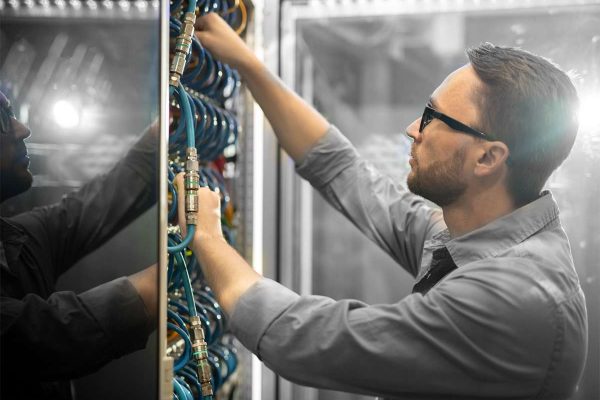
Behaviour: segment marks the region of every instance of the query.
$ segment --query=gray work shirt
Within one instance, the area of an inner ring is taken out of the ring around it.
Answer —
[[[231,327],[242,343],[282,376],[300,384],[337,390],[404,399],[566,399],[574,390],[582,372],[587,350],[587,320],[584,296],[575,271],[568,241],[559,219],[557,205],[549,192],[519,209],[461,237],[450,238],[440,211],[429,207],[424,201],[373,168],[333,126],[297,166],[298,173],[308,180],[329,202],[416,278],[426,273],[434,250],[445,245],[457,267],[425,294],[411,294],[395,304],[370,305],[354,300],[335,301],[323,296],[300,296],[274,281],[263,278],[241,296],[231,316]]]

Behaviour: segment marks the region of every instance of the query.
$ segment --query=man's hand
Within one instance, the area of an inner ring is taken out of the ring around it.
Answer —
[[[231,27],[216,13],[210,13],[200,17],[196,21],[196,36],[204,47],[214,56],[219,60],[239,70],[244,70],[250,63],[259,63],[252,50],[247,47],[245,43]]]
[[[238,70],[251,93],[267,117],[282,146],[295,161],[299,161],[318,140],[326,134],[329,124],[321,115],[290,90],[275,76],[271,73],[221,17],[214,13],[210,13],[197,19],[196,26],[197,30],[196,35],[204,47],[219,60],[230,65]]]
[[[202,188],[198,191],[199,201],[199,208],[197,214],[196,232],[190,245],[203,270],[206,280],[216,295],[218,301],[227,314],[231,315],[240,296],[260,279],[260,275],[256,273],[236,251],[224,239],[221,228],[220,201],[220,195],[207,188]],[[178,174],[175,179],[175,183],[178,194],[178,218],[182,233],[185,237],[185,210],[183,174]]]
[[[198,191],[199,208],[197,214],[197,223],[193,241],[197,241],[207,239],[224,239],[222,232],[221,222],[220,203],[221,199],[219,193],[213,191],[206,187],[201,187]],[[175,178],[174,182],[178,196],[178,221],[183,237],[185,237],[187,232],[185,209],[185,195],[184,174],[180,173]]]

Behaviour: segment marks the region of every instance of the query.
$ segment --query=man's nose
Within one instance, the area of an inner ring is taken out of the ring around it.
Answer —
[[[25,125],[18,120],[17,119],[13,119],[13,128],[15,133],[15,137],[19,140],[23,140],[29,137],[30,137],[31,133],[30,129]]]
[[[412,122],[406,129],[406,135],[410,137],[414,142],[420,142],[421,140],[421,134],[419,131],[419,129],[421,118],[418,118]]]

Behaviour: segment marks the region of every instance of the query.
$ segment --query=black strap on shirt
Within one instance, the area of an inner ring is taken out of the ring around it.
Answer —
[[[447,248],[445,246],[438,249],[434,250],[431,263],[428,271],[413,287],[412,293],[417,293],[426,294],[434,285],[445,277],[449,273],[457,268]]]

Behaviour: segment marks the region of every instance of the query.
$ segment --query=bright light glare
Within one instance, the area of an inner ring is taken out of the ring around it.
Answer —
[[[55,121],[59,126],[63,128],[68,129],[74,128],[78,126],[80,121],[79,113],[75,106],[71,103],[65,100],[60,100],[55,103],[53,110],[53,114]]]
[[[580,131],[591,133],[595,135],[600,135],[600,94],[588,94],[590,95],[585,95],[580,98],[579,121]]]

